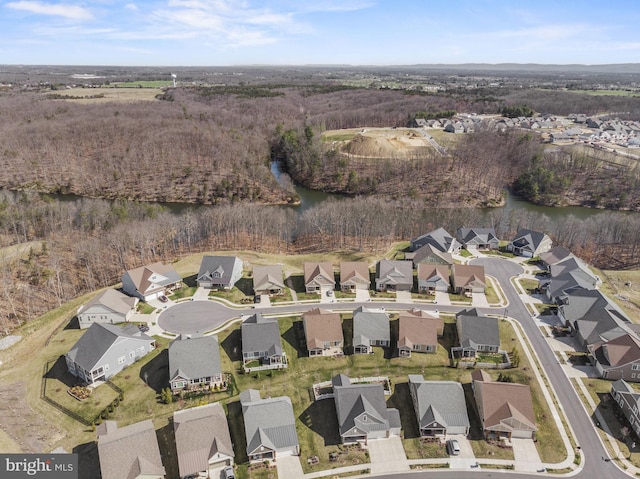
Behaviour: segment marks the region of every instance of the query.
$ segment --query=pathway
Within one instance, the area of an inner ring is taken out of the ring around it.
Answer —
[[[372,474],[381,474],[390,472],[409,471],[410,467],[403,447],[401,438],[396,436],[388,438],[372,440],[368,442],[368,447],[371,464],[371,470]]]

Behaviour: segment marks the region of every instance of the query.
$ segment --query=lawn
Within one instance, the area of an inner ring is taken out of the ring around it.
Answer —
[[[472,298],[468,297],[463,294],[459,294],[449,293],[449,298],[451,302],[457,302],[472,303]]]
[[[209,297],[225,299],[233,303],[238,304],[248,303],[252,301],[246,294],[237,287],[234,286],[231,290],[213,290],[209,292]]]
[[[485,290],[485,294],[487,301],[490,305],[495,305],[500,303],[501,299],[498,293],[494,287],[493,288],[492,283],[488,282],[486,287]]]
[[[171,295],[171,299],[175,301],[175,300],[192,297],[195,293],[197,289],[197,287],[184,287],[174,291]]]
[[[138,302],[137,307],[137,312],[138,312],[142,314],[153,314],[156,309],[156,308],[144,302]]]
[[[533,289],[534,290],[538,288],[538,286],[539,282],[537,280],[528,278],[520,278],[522,279],[517,279],[517,280],[522,288],[526,293],[531,294]]]

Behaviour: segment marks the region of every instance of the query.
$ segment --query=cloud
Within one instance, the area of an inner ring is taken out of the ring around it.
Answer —
[[[133,11],[137,11],[139,10],[138,6],[134,3],[129,3],[125,5],[125,9]]]
[[[38,1],[18,1],[16,2],[10,2],[6,4],[6,7],[18,10],[26,11],[35,14],[53,16],[60,16],[68,19],[77,20],[88,20],[93,18],[92,12],[78,5],[64,4],[51,4]]]

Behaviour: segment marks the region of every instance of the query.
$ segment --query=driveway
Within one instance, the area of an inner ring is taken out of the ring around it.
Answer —
[[[436,291],[435,298],[436,303],[439,305],[451,305],[451,303],[449,295],[447,292],[444,292]]]
[[[412,301],[411,292],[407,291],[397,291],[396,294],[396,302],[400,302],[404,303]]]
[[[540,470],[543,466],[533,440],[531,439],[515,439],[511,438],[511,443],[513,447],[514,458],[517,465],[517,471],[527,471],[532,472]]]
[[[370,301],[370,294],[368,289],[356,289],[355,301],[358,302],[366,302]]]
[[[299,479],[304,477],[304,475],[300,461],[300,458],[297,456],[282,456],[278,455],[276,460],[278,479]]]
[[[390,438],[377,439],[369,441],[368,446],[371,465],[371,474],[379,474],[393,472],[408,471],[410,468],[400,437],[392,437]]]

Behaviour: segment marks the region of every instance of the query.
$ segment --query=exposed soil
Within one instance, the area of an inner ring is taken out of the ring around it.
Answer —
[[[416,154],[422,154],[431,147],[424,137],[412,130],[408,129],[364,129],[343,147],[342,151],[351,155],[368,158],[408,158]]]

